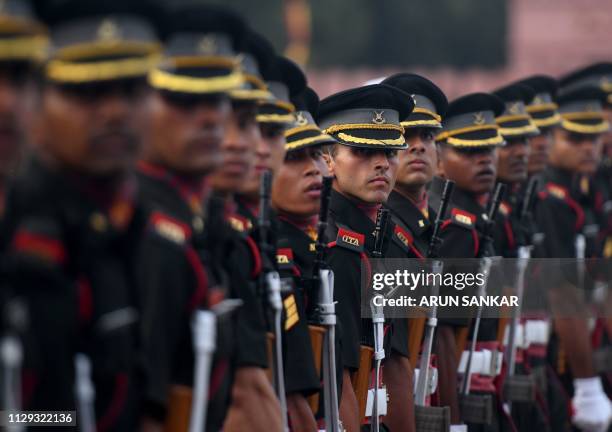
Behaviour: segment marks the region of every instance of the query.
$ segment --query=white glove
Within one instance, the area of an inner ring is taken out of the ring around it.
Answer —
[[[468,432],[467,425],[463,424],[453,424],[455,425],[450,425],[450,431],[448,432]]]
[[[572,420],[575,426],[586,432],[606,432],[612,419],[612,405],[603,390],[601,380],[598,376],[589,378],[575,379],[574,382],[575,393],[572,402],[574,413]]]

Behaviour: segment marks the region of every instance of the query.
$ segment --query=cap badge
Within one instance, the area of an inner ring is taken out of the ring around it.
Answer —
[[[119,26],[115,22],[110,19],[105,19],[98,28],[97,32],[97,36],[99,40],[106,42],[115,42],[121,38],[121,32]]]
[[[515,103],[511,103],[509,107],[509,112],[516,115],[521,113],[520,104],[519,102],[513,102]]]
[[[475,125],[484,125],[486,122],[486,120],[483,112],[477,112],[473,114],[474,119],[473,121]]]
[[[595,112],[599,110],[599,108],[597,104],[593,104],[591,103],[586,105],[586,110],[592,112],[596,111]]]
[[[214,54],[217,50],[217,42],[211,34],[206,36],[202,37],[198,44],[198,51],[203,54]]]
[[[296,121],[297,125],[302,126],[308,124],[308,121],[302,112],[297,112],[296,115]]]
[[[538,105],[543,104],[543,101],[541,97],[539,96],[535,96],[532,103]]]
[[[386,119],[383,117],[384,111],[374,111],[374,117],[372,118],[372,122],[375,124],[382,124],[386,123]]]

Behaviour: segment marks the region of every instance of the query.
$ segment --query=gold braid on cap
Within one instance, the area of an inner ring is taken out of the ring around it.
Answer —
[[[597,134],[609,131],[609,125],[608,121],[602,120],[602,122],[597,124],[591,125],[587,125],[568,120],[563,119],[561,122],[561,126],[568,131],[585,134]]]
[[[546,104],[528,105],[525,108],[525,109],[527,113],[531,113],[545,111],[554,111],[558,109],[558,105],[554,103],[550,103]]]
[[[522,135],[527,133],[538,132],[538,127],[534,124],[530,124],[520,127],[513,127],[505,128],[500,126],[499,131],[502,135],[507,136],[511,136]]]
[[[346,134],[342,132],[338,134],[338,138],[344,141],[358,144],[379,145],[392,145],[403,146],[405,143],[405,139],[403,135],[396,139],[375,139],[356,137]]]
[[[534,118],[532,119],[534,123],[537,127],[546,127],[558,124],[561,120],[561,116],[557,113],[555,112],[553,116],[546,118],[540,118],[542,119]]]
[[[442,132],[436,136],[435,141],[441,141],[452,136],[460,134],[478,131],[487,130],[497,130],[498,126],[495,124],[488,124],[484,125],[477,125],[460,128]]]
[[[441,116],[427,109],[418,107],[415,107],[412,111],[412,113],[419,113],[428,115],[432,117],[439,122],[443,121],[442,120]]]
[[[365,123],[363,124],[345,124],[333,125],[322,131],[328,134],[333,134],[337,132],[348,130],[360,129],[381,130],[388,130],[397,131],[403,134],[405,129],[400,125],[390,124],[371,124]]]
[[[177,92],[202,94],[207,93],[224,93],[242,86],[243,81],[242,73],[237,70],[232,71],[229,75],[214,77],[193,77],[181,75],[175,75],[157,68],[149,73],[148,79],[151,86],[155,88],[160,89]]]
[[[276,123],[291,124],[295,121],[295,117],[291,114],[257,114],[256,121],[260,123]]]
[[[302,139],[291,142],[287,142],[285,146],[285,150],[292,150],[299,147],[314,143],[321,142],[326,142],[335,141],[332,136],[325,134],[316,136]]]
[[[40,35],[38,36],[12,37],[6,38],[0,38],[0,58],[6,60],[26,60],[43,61],[46,55],[48,44],[48,37]]]
[[[405,128],[413,126],[439,126],[442,124],[437,120],[432,119],[430,120],[410,120],[402,121],[400,124]]]
[[[140,76],[144,76],[158,63],[159,55],[155,54],[144,57],[102,61],[98,61],[87,63],[75,63],[58,60],[53,60],[48,63],[46,67],[46,76],[53,81],[78,84],[86,82],[117,79]]]
[[[498,134],[497,136],[490,138],[486,139],[472,140],[467,140],[454,137],[450,137],[445,140],[449,145],[461,147],[491,146],[496,145],[504,145],[504,140],[502,136]]]
[[[307,131],[314,131],[321,132],[320,127],[319,129],[316,125],[310,124],[309,125],[299,126],[294,128],[288,129],[285,133],[285,137],[289,138],[289,137],[302,132]]]

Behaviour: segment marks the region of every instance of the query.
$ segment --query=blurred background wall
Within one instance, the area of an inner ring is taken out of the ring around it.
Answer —
[[[337,91],[362,84],[367,80],[400,71],[416,72],[431,78],[452,98],[471,91],[491,89],[532,73],[544,73],[556,76],[585,63],[602,60],[612,60],[612,0],[219,0],[200,0],[205,3],[220,3],[230,6],[244,14],[253,27],[272,40],[277,49],[300,63],[307,71],[310,83],[322,97]],[[176,3],[182,0],[166,0]]]

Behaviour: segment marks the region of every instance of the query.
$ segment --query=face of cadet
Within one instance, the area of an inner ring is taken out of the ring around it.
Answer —
[[[516,183],[521,182],[527,179],[527,167],[530,149],[528,139],[523,138],[519,139],[508,139],[506,145],[499,149],[497,168],[497,177],[503,181],[510,183]]]
[[[561,128],[556,128],[554,134],[554,142],[551,148],[550,157],[550,165],[564,169],[571,172],[590,175],[594,173],[597,168],[601,154],[602,138],[602,134],[581,134],[567,131]]]
[[[369,204],[379,204],[385,202],[394,185],[398,167],[398,150],[362,148],[335,144],[335,155],[325,155],[330,175],[334,176],[334,188],[343,194]]]
[[[146,88],[143,80],[127,80],[118,82],[110,82],[72,86],[47,85],[42,91],[42,96],[36,121],[35,142],[40,145],[43,151],[62,167],[87,175],[101,177],[120,175],[131,169],[139,153],[140,145],[140,133],[143,127],[142,104]]]
[[[256,120],[257,108],[256,103],[245,102],[243,103],[233,103],[233,109],[229,119],[221,145],[221,165],[212,174],[209,178],[210,186],[216,191],[223,194],[232,194],[238,192],[246,181],[253,167],[255,146],[261,139],[260,129]]]
[[[145,159],[159,164],[183,175],[206,175],[219,167],[222,161],[220,148],[231,113],[231,103],[227,96],[218,95],[202,96],[175,94],[168,92],[151,91],[146,104],[146,109],[148,124],[144,129],[145,141]]]
[[[433,178],[437,161],[437,156],[435,143],[434,139],[435,135],[435,130],[428,128],[416,128],[412,129],[407,129],[404,135],[409,148],[398,151],[398,159],[399,163],[396,182],[396,187],[404,186],[409,188],[422,187],[429,183]]]
[[[271,171],[274,178],[282,165],[286,152],[285,148],[286,140],[284,135],[285,125],[260,123],[261,138],[255,147],[255,161],[254,170],[252,170],[246,182],[240,190],[241,193],[253,199],[258,199],[259,195],[260,181],[262,173],[267,170]]]
[[[554,136],[552,128],[546,128],[544,129],[540,129],[541,133],[538,135],[529,139],[530,151],[531,149],[528,159],[528,172],[530,175],[539,173],[545,169],[549,158],[549,152],[553,142]]]
[[[280,211],[303,218],[315,216],[319,211],[323,175],[327,175],[327,169],[320,147],[310,147],[299,150],[291,151],[286,154],[284,162],[274,177],[271,197],[273,206]]]
[[[438,173],[443,177],[454,181],[459,188],[476,195],[490,192],[494,185],[496,177],[496,167],[498,154],[497,147],[470,147],[457,149],[448,145],[442,144],[440,148],[439,156]]]
[[[33,89],[31,77],[31,69],[26,62],[19,62],[0,66],[0,177],[6,176],[16,167],[24,140],[33,101]]]

